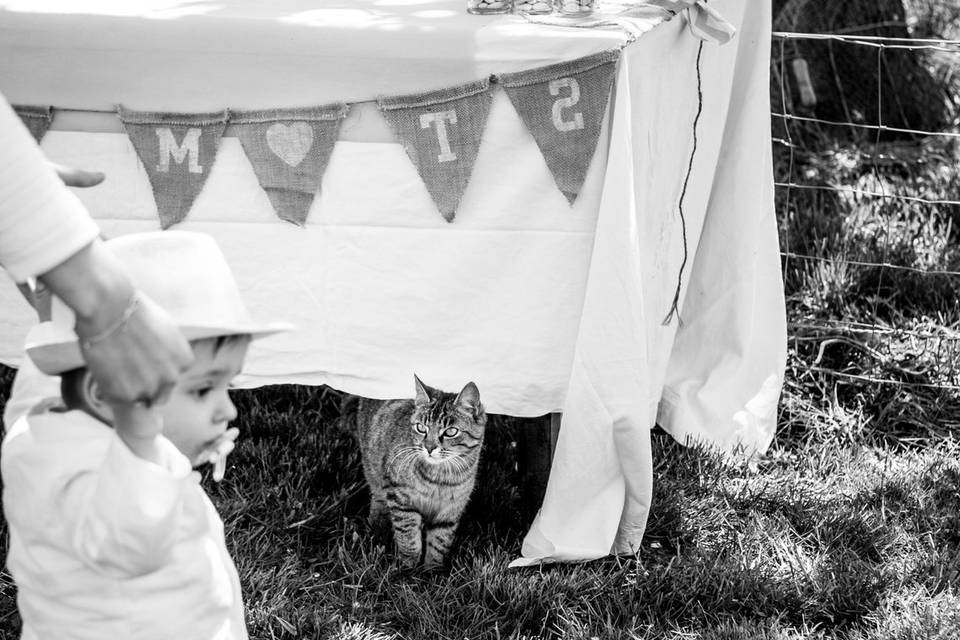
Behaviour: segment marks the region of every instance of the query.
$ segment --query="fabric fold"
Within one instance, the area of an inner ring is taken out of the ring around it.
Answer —
[[[618,134],[611,137],[603,189],[574,354],[557,443],[542,507],[523,542],[522,557],[511,563],[513,567],[542,563],[595,559],[613,553],[632,553],[639,548],[652,500],[653,470],[650,444],[652,375],[646,332],[649,316],[645,306],[650,293],[644,285],[639,248],[644,245],[636,219],[641,215],[636,203],[636,168],[633,161],[634,135],[631,124],[632,101],[624,67],[620,71],[622,82],[617,83],[617,106],[610,129]]]

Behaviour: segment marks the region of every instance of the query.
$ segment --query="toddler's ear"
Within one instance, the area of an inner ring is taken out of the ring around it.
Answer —
[[[101,420],[112,424],[114,418],[112,409],[106,401],[102,394],[102,389],[93,376],[88,370],[84,370],[76,384],[77,399],[80,405],[79,407],[96,416]]]

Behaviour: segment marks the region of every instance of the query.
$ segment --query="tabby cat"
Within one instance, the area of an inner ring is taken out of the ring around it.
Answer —
[[[402,567],[411,569],[421,565],[427,570],[436,570],[444,565],[460,519],[474,486],[487,418],[474,382],[467,383],[459,394],[447,393],[427,386],[414,376],[416,391],[415,399],[385,400],[360,399],[357,411],[357,428],[364,473],[371,492],[370,522],[376,527],[390,523]]]

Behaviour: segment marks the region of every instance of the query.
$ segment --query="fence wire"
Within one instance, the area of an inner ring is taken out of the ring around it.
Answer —
[[[788,312],[789,357],[785,408],[809,404],[810,391],[817,391],[835,407],[866,407],[876,426],[896,433],[957,426],[960,413],[960,96],[960,40],[886,37],[848,33],[799,33],[774,31],[771,64],[771,108],[781,253]],[[842,61],[854,59],[873,77],[844,77]],[[941,126],[916,126],[922,117]],[[781,425],[796,422],[791,415],[782,416]],[[863,88],[874,86],[873,95],[863,96]]]

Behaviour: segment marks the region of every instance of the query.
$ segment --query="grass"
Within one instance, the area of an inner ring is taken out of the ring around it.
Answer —
[[[524,421],[499,417],[492,420],[478,490],[465,517],[451,572],[436,576],[406,575],[396,568],[391,553],[369,535],[365,524],[366,494],[352,437],[336,427],[337,394],[325,388],[275,387],[237,393],[242,437],[223,483],[203,482],[221,512],[246,596],[249,628],[254,638],[434,639],[493,638],[590,638],[739,639],[847,638],[856,640],[951,638],[960,625],[960,442],[947,436],[921,447],[862,441],[824,429],[781,442],[755,469],[728,469],[710,452],[679,446],[665,436],[655,436],[656,504],[641,554],[633,558],[521,571],[506,570],[506,564],[517,555],[524,530],[516,473],[515,431]],[[0,634],[16,637],[14,587],[6,576],[0,584]]]
[[[843,136],[812,127],[792,130],[776,148],[777,181],[826,187],[822,190],[777,188],[789,326],[789,359],[775,445],[753,467],[729,468],[708,450],[681,447],[665,436],[654,434],[655,500],[643,547],[636,557],[516,571],[505,567],[518,554],[525,528],[514,437],[527,421],[498,416],[491,420],[477,489],[462,523],[451,572],[437,576],[404,575],[364,523],[367,498],[354,441],[337,426],[339,394],[331,389],[284,386],[237,393],[242,435],[224,483],[203,482],[223,517],[244,590],[252,638],[334,638],[348,640],[522,639],[777,640],[948,640],[960,635],[960,276],[960,206],[856,195],[851,189],[932,200],[960,200],[960,154],[954,142],[935,138],[882,140]],[[15,586],[0,573],[0,638],[17,637]],[[8,392],[13,372],[0,369],[0,406]]]

